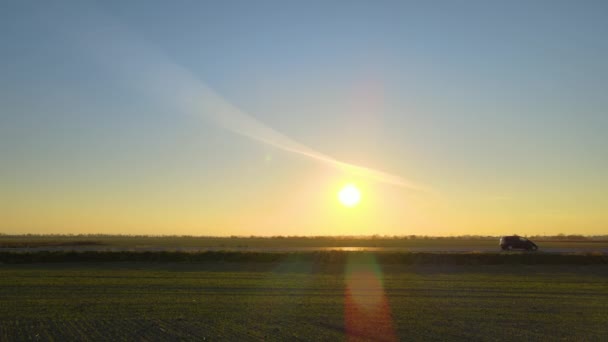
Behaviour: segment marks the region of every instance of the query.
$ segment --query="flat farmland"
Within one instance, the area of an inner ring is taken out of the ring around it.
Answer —
[[[101,235],[81,236],[51,235],[0,235],[0,251],[123,251],[183,251],[192,252],[215,251],[303,252],[337,250],[350,251],[363,250],[379,252],[385,251],[402,252],[417,252],[460,253],[475,252],[492,253],[500,251],[499,244],[499,237],[467,238],[433,238],[379,237],[375,238],[367,237],[206,237],[184,236],[149,236]],[[608,254],[608,239],[564,240],[546,239],[533,239],[539,245],[539,252],[548,253],[597,253]]]
[[[13,264],[0,265],[0,340],[82,340],[86,341],[125,340],[446,340],[606,340],[608,336],[608,267],[604,265],[412,265],[380,264],[372,254],[339,263],[316,264],[312,262],[287,260],[279,262],[165,263],[144,262]]]

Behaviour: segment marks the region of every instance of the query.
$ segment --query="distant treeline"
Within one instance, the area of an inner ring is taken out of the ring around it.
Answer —
[[[550,265],[563,265],[567,264],[582,265],[608,265],[608,255],[597,253],[575,254],[519,253],[409,253],[388,252],[384,253],[330,251],[316,252],[272,253],[254,252],[205,252],[195,253],[162,251],[156,252],[137,252],[125,251],[115,252],[93,251],[80,252],[66,251],[42,251],[44,252],[22,253],[0,252],[0,263],[14,264],[27,263],[46,263],[115,262],[166,262],[211,263],[218,265],[225,263],[254,263],[303,264],[313,265],[358,263],[395,264],[413,265],[420,264],[471,265],[505,265],[516,264],[531,265],[535,264]]]
[[[318,240],[324,240],[328,239],[343,240],[388,240],[392,239],[399,240],[495,240],[501,237],[498,235],[469,235],[447,236],[417,235],[329,235],[317,236],[295,235],[286,235],[260,236],[256,235],[242,236],[238,235],[224,236],[188,235],[138,235],[120,234],[116,235],[110,234],[20,234],[22,235],[0,233],[0,239],[4,240],[9,239],[21,239],[26,240],[55,238],[60,239],[100,239],[107,238],[111,239],[132,238],[138,238],[161,239],[165,238],[204,239],[265,239]],[[542,235],[520,235],[537,240],[566,241],[589,241],[608,240],[608,235],[578,235],[574,234]]]

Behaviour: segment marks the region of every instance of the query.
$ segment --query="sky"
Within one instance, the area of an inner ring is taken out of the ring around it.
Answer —
[[[0,233],[238,235],[393,235],[608,234],[608,4],[604,1],[184,1],[7,1],[0,3]],[[351,208],[340,204],[337,193],[347,184],[353,184],[361,191],[361,201]]]

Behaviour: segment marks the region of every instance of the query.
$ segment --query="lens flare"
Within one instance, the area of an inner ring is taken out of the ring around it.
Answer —
[[[392,316],[388,300],[384,291],[382,272],[373,255],[367,254],[354,254],[348,257],[345,273],[345,279],[346,283],[344,308],[346,337],[348,341],[359,340],[398,341],[394,329]]]

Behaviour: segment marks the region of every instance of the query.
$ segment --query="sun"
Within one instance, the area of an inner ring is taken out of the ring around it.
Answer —
[[[356,206],[360,202],[361,194],[359,190],[355,185],[351,184],[347,184],[339,191],[338,196],[339,201],[345,206],[350,207]]]

